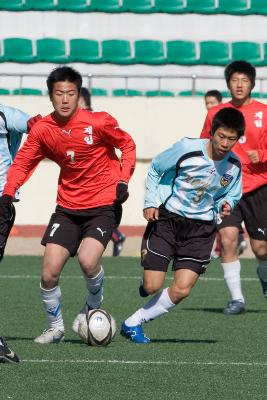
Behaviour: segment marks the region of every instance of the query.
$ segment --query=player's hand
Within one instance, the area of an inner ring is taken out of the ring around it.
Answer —
[[[28,134],[37,121],[38,121],[43,118],[42,117],[40,114],[37,115],[29,119],[27,123],[27,134]]]
[[[231,207],[227,202],[223,202],[221,210],[219,214],[221,218],[225,218],[225,217],[230,215],[231,211]]]
[[[250,150],[245,152],[247,153],[247,154],[251,162],[251,163],[255,164],[253,163],[259,163],[260,161],[259,154],[257,150]]]
[[[128,198],[129,197],[128,186],[127,182],[121,181],[119,181],[116,188],[116,202],[120,203],[121,204],[125,202]]]
[[[153,221],[158,220],[159,215],[159,211],[158,208],[151,207],[143,210],[143,215],[146,220],[150,222]]]

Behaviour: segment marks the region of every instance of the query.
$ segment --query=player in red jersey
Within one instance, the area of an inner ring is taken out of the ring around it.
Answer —
[[[263,294],[267,299],[267,212],[266,208],[267,192],[267,106],[251,98],[251,92],[255,84],[256,70],[252,65],[244,61],[234,61],[225,68],[225,79],[232,98],[229,102],[214,107],[208,112],[201,135],[202,139],[210,137],[211,122],[217,111],[225,107],[234,107],[243,113],[246,123],[245,136],[238,141],[233,150],[242,162],[243,197],[231,215],[218,225],[222,243],[221,258],[225,281],[231,294],[231,300],[223,311],[227,315],[244,313],[245,309],[245,303],[241,288],[240,275],[241,266],[237,256],[238,234],[238,227],[243,220],[249,234],[251,247],[257,259],[258,264],[257,271],[263,290]]]
[[[79,248],[78,259],[85,278],[88,294],[85,305],[73,322],[73,330],[77,332],[81,314],[92,308],[99,308],[103,299],[103,285],[104,271],[101,265],[101,257],[114,229],[118,225],[122,203],[128,199],[128,182],[134,170],[135,164],[135,144],[131,136],[122,130],[115,119],[105,112],[89,112],[78,107],[79,96],[82,83],[81,75],[72,68],[63,66],[53,70],[48,77],[47,82],[49,94],[54,110],[51,114],[38,121],[31,130],[27,140],[17,155],[9,171],[6,184],[0,202],[0,222],[8,218],[9,208],[16,189],[25,183],[41,160],[47,158],[57,163],[61,169],[58,181],[57,205],[41,242],[45,247],[40,288],[42,298],[49,322],[49,328],[34,340],[38,343],[48,343],[59,342],[64,339],[64,325],[61,311],[59,279],[62,270],[69,257],[74,256]],[[116,155],[115,148],[122,150],[121,163]]]

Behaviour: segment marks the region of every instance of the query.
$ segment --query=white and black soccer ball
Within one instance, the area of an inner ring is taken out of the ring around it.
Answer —
[[[106,311],[102,309],[94,309],[90,311],[81,318],[78,329],[78,333],[80,337],[83,342],[90,346],[107,346],[111,341],[115,335],[116,331],[116,323],[113,317]]]

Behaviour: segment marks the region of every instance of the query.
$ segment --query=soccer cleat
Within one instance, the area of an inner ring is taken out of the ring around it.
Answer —
[[[229,302],[228,302],[227,306],[224,308],[223,313],[226,315],[236,315],[241,314],[245,312],[245,306],[244,302],[243,302],[239,300],[233,300]]]
[[[139,293],[141,297],[148,297],[149,295],[144,288],[143,283],[143,279],[141,279],[139,287]]]
[[[18,357],[8,346],[6,342],[3,337],[0,337],[0,363],[17,363],[19,362],[19,358]]]
[[[151,342],[151,341],[144,333],[141,325],[142,324],[131,327],[128,327],[124,321],[121,327],[121,331],[120,332],[122,336],[124,336],[132,341],[132,342],[140,344],[146,344]]]
[[[126,237],[126,236],[120,233],[120,238],[119,236],[118,240],[114,241],[113,248],[113,256],[119,256],[122,250],[124,241],[125,241]]]
[[[238,255],[244,254],[242,253],[248,248],[248,244],[246,240],[242,240],[238,245]]]
[[[62,331],[56,328],[49,328],[45,330],[44,330],[42,334],[34,339],[34,342],[40,344],[59,343],[63,341],[64,341],[64,331]]]
[[[91,308],[86,303],[82,309],[81,309],[79,313],[75,318],[72,325],[72,329],[75,333],[79,334],[78,333],[79,324],[83,321],[84,315],[86,315]]]
[[[261,276],[260,272],[261,270],[259,266],[257,269],[257,274],[259,278],[262,288],[264,297],[267,299],[267,281],[264,281]]]

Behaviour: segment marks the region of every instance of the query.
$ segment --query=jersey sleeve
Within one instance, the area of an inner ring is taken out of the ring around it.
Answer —
[[[18,109],[12,107],[8,107],[4,106],[4,111],[6,118],[7,128],[10,133],[10,134],[15,133],[24,134],[27,130],[27,122],[30,118],[30,116],[22,111]]]
[[[17,154],[13,163],[8,170],[7,179],[3,192],[3,194],[14,196],[17,189],[23,185],[30,177],[41,160],[45,158],[42,152],[41,146],[37,130],[33,128],[24,144]]]
[[[109,114],[105,113],[103,122],[103,126],[100,126],[99,133],[104,141],[111,146],[116,148],[120,150],[122,154],[121,157],[121,173],[120,180],[127,182],[129,182],[130,178],[134,172],[136,160],[136,146],[134,141],[130,135],[119,127],[118,122],[112,117]]]

